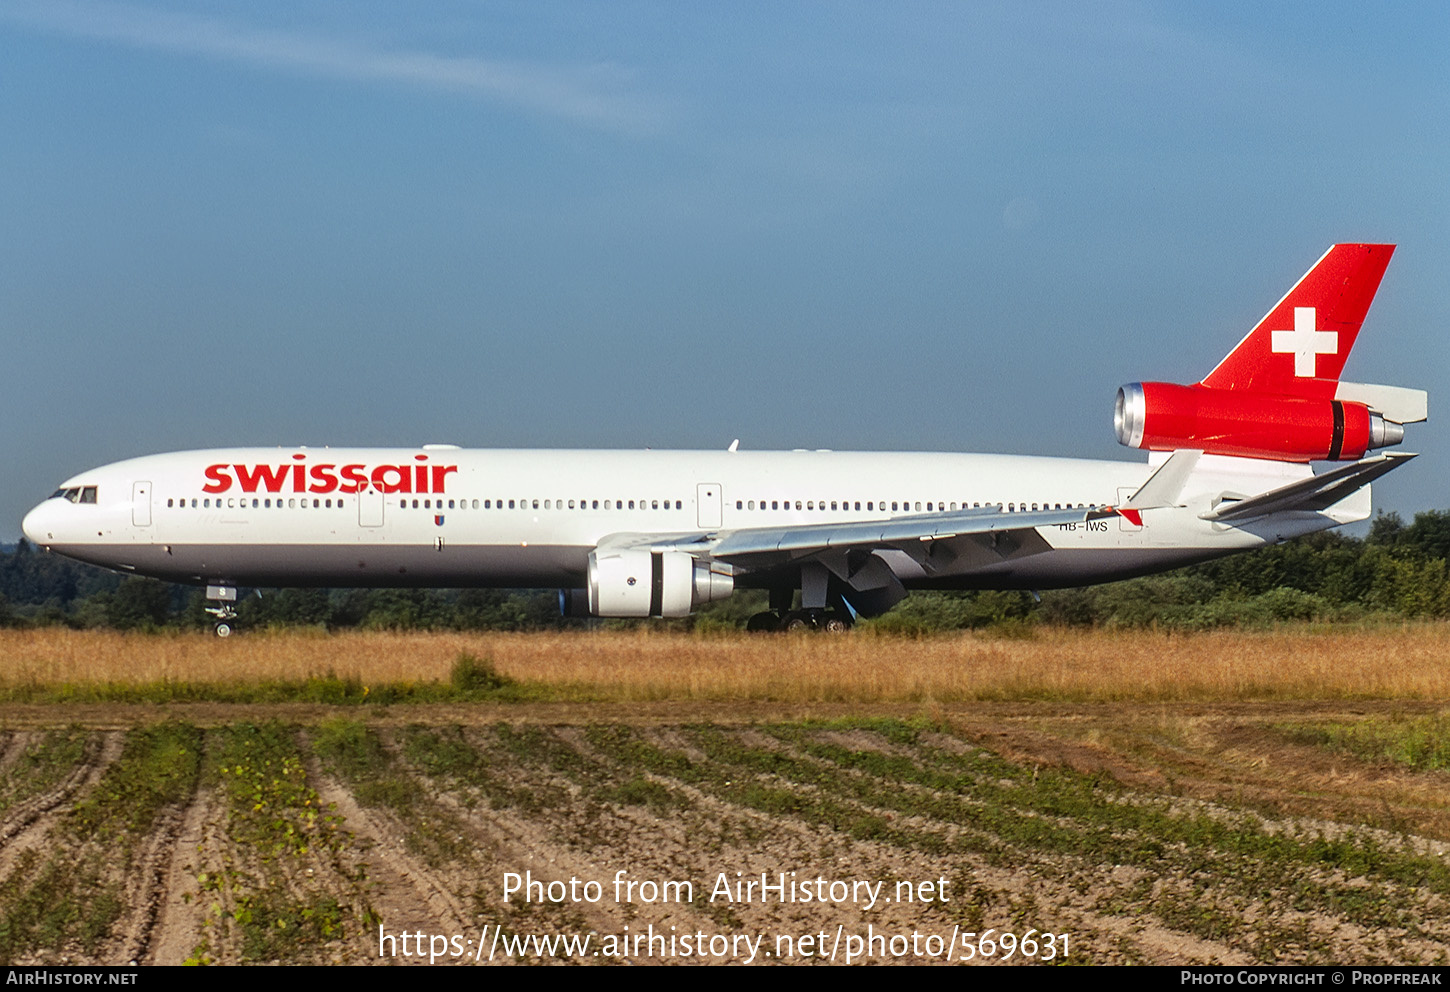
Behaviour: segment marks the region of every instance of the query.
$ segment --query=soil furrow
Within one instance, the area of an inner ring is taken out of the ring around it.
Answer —
[[[198,873],[204,869],[201,855],[208,826],[215,823],[221,813],[215,790],[199,786],[180,815],[165,860],[161,865],[162,875],[152,918],[152,928],[141,961],[153,965],[180,965],[190,957],[202,939],[203,903],[197,880]]]
[[[380,928],[386,932],[461,933],[473,929],[463,904],[440,875],[407,851],[406,828],[385,812],[360,806],[353,794],[337,780],[319,772],[315,775],[316,790],[324,803],[333,804],[353,834],[373,892],[387,893],[386,908],[379,911],[380,922],[351,942],[354,947],[374,960],[378,960]],[[397,957],[382,963],[429,963],[424,959]]]
[[[124,733],[112,731],[92,735],[87,739],[82,759],[58,785],[38,795],[22,800],[9,809],[0,823],[0,875],[6,874],[22,851],[35,847],[65,811],[61,807],[71,799],[95,786],[110,765],[120,756],[124,743]]]

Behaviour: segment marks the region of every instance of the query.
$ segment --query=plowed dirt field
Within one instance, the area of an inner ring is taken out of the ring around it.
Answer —
[[[1450,942],[1450,776],[1306,744],[1293,728],[1440,714],[1434,701],[1373,700],[1348,702],[914,703],[622,702],[355,706],[179,704],[0,704],[0,959],[7,963],[347,962],[362,963],[817,961],[1027,963],[1445,963]]]

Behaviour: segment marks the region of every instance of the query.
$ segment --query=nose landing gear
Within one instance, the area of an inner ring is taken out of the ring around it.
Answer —
[[[228,585],[207,585],[206,596],[209,604],[204,611],[215,618],[214,633],[218,638],[230,637],[235,631],[235,620],[238,615],[235,605],[238,596],[235,587]]]

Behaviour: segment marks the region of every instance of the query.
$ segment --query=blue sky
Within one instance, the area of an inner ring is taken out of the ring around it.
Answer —
[[[1333,241],[1390,241],[1400,245],[1345,376],[1430,389],[1433,416],[1446,378],[1450,238],[1450,8],[1442,4],[849,4],[162,2],[118,3],[0,0],[0,340],[7,373],[0,395],[0,537],[64,477],[89,466],[155,451],[240,444],[697,447],[979,450],[1140,459],[1113,441],[1110,410],[1117,385],[1139,379],[1191,381],[1203,376]],[[1405,447],[1426,456],[1376,486],[1376,504],[1405,513],[1450,506],[1450,447],[1436,421],[1411,428]]]

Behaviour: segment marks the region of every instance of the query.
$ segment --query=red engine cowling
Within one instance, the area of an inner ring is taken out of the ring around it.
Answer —
[[[1357,460],[1369,449],[1401,443],[1404,428],[1360,403],[1151,382],[1130,384],[1119,388],[1113,421],[1120,444],[1150,450],[1200,449],[1206,453],[1299,462],[1319,460]]]

